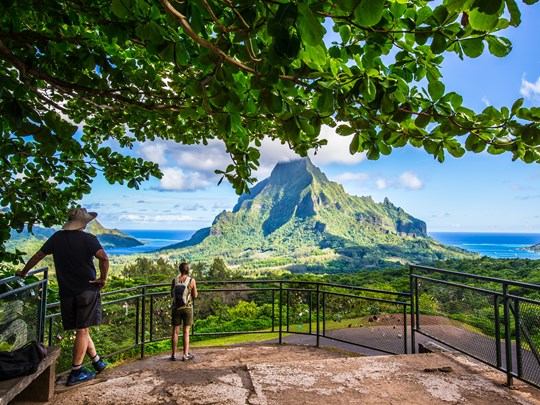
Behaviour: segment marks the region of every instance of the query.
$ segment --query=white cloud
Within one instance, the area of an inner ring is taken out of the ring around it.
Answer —
[[[146,215],[129,214],[125,215],[121,215],[119,218],[120,222],[145,223],[164,222],[172,222],[189,221],[193,219],[191,216],[181,215]]]
[[[535,83],[534,83],[527,81],[523,76],[520,92],[524,97],[531,98],[535,99],[540,97],[540,76]]]
[[[336,182],[341,184],[345,183],[360,182],[365,182],[369,179],[369,175],[366,173],[361,173],[345,172],[338,175],[334,176],[332,180]]]
[[[309,152],[309,155],[315,165],[322,166],[335,163],[338,164],[342,164],[353,165],[365,160],[365,153],[359,153],[351,155],[349,151],[349,146],[352,140],[352,136],[344,136],[338,135],[335,131],[335,129],[325,125],[321,129],[320,138],[328,140],[328,144],[320,147],[316,155],[314,151]]]
[[[192,145],[185,145],[167,140],[154,140],[139,145],[138,154],[145,159],[157,163],[165,175],[160,184],[160,189],[167,190],[194,190],[217,184],[219,178],[213,171],[219,169],[224,170],[231,162],[230,156],[226,152],[222,140],[209,140],[207,145],[198,144]],[[333,128],[324,125],[321,129],[320,139],[327,139],[328,144],[320,148],[317,152],[311,151],[309,155],[315,165],[320,166],[332,164],[340,164],[353,165],[365,160],[365,153],[360,153],[350,156],[349,147],[352,138],[338,135]],[[258,168],[253,174],[259,181],[269,177],[276,164],[280,162],[286,162],[300,158],[288,145],[265,137],[262,141],[260,149],[261,154]],[[203,181],[204,185],[196,185],[195,180],[188,181],[188,174],[192,170],[195,174],[195,178]]]
[[[383,190],[389,187],[389,183],[387,180],[380,178],[376,180],[375,184],[377,189],[379,190]]]
[[[155,142],[147,142],[140,147],[140,152],[144,159],[155,163],[161,166],[167,164],[167,158],[165,154],[167,147],[165,142],[153,141]]]
[[[159,183],[159,189],[166,191],[191,191],[204,189],[213,184],[206,176],[198,172],[185,172],[179,168],[162,168],[163,176]]]
[[[490,100],[486,97],[484,97],[486,96],[482,97],[482,101],[487,107],[491,106],[491,104]]]
[[[415,190],[417,190],[423,188],[423,184],[422,182],[414,173],[410,172],[404,172],[400,177],[399,179],[402,186],[408,189]]]

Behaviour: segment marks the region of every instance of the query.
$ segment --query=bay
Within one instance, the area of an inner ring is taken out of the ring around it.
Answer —
[[[197,231],[193,230],[135,230],[131,229],[120,231],[135,238],[142,242],[143,245],[127,248],[125,247],[121,248],[107,249],[107,254],[127,255],[137,253],[147,253],[155,251],[166,246],[187,240]]]
[[[540,242],[540,233],[499,233],[477,232],[430,232],[429,236],[445,244],[452,245],[493,258],[505,258],[540,259],[540,253],[531,252],[522,249]],[[140,230],[126,229],[121,231],[136,238],[145,244],[135,247],[125,248],[107,249],[107,253],[122,255],[138,253],[147,253],[155,251],[166,246],[187,240],[197,231],[193,230]]]
[[[429,232],[430,236],[442,243],[459,247],[489,257],[498,258],[540,259],[540,254],[524,250],[523,249],[540,242],[540,233],[496,233],[474,232]]]

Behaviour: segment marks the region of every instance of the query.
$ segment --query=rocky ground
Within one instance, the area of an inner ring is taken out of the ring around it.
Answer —
[[[50,403],[54,405],[89,404],[239,404],[262,405],[287,404],[314,404],[318,403],[347,404],[383,405],[387,404],[426,405],[471,404],[540,405],[540,391],[521,383],[511,389],[505,386],[506,378],[504,374],[461,355],[448,353],[362,357],[342,350],[317,348],[312,346],[263,344],[217,348],[218,347],[194,349],[195,360],[170,362],[168,353],[129,361],[121,365],[107,369],[94,380],[74,387],[65,387],[65,378],[58,381],[55,396]]]

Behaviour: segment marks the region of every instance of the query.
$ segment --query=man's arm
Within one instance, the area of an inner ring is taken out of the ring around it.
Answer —
[[[15,273],[18,276],[22,277],[26,277],[26,276],[30,270],[38,264],[41,260],[47,256],[43,251],[39,250],[39,251],[35,253],[25,265],[22,270]]]
[[[106,283],[109,266],[109,261],[108,257],[106,253],[102,248],[96,252],[95,257],[98,259],[99,263],[100,274],[100,278],[90,281],[90,283],[94,283],[99,284],[100,289],[103,289]]]

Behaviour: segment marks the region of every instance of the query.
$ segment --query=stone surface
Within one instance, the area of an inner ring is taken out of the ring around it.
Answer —
[[[513,390],[505,386],[506,375],[459,354],[445,353],[366,357],[361,357],[345,351],[324,349],[308,346],[284,345],[248,345],[222,348],[201,348],[194,351],[195,359],[189,362],[169,361],[169,353],[130,361],[107,370],[90,382],[74,387],[65,387],[65,378],[58,381],[55,396],[50,403],[55,405],[80,404],[242,404],[257,405],[325,403],[337,404],[391,404],[424,405],[473,404],[540,405],[540,391],[517,381]]]

